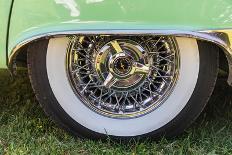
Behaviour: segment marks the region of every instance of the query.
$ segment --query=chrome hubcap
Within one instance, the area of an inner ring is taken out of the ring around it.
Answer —
[[[98,73],[98,76],[104,81],[103,84],[105,87],[113,89],[119,91],[127,91],[137,87],[143,82],[145,77],[149,72],[149,65],[147,56],[148,56],[143,48],[137,44],[137,43],[130,40],[124,40],[126,39],[122,40],[115,40],[111,41],[102,47],[96,57],[95,66],[96,69]]]
[[[120,53],[122,54],[116,54],[113,59],[110,60],[109,69],[112,74],[114,74],[119,77],[123,77],[122,78],[128,75],[129,75],[129,74],[132,70],[132,66],[133,64],[132,59],[131,57],[126,55],[125,53]]]
[[[166,36],[130,36],[126,37],[104,36],[71,36],[67,54],[68,76],[70,80],[70,83],[74,91],[84,104],[94,111],[104,116],[116,118],[128,118],[139,117],[152,111],[162,104],[171,92],[178,78],[179,72],[179,52],[174,38]]]

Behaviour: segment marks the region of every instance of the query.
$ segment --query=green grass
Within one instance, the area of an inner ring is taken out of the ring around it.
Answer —
[[[21,71],[14,81],[6,70],[0,70],[0,150],[0,154],[64,154],[62,155],[71,154],[125,154],[191,154],[232,154],[232,96],[232,89],[227,86],[225,82],[219,80],[220,85],[217,86],[212,99],[198,120],[181,136],[172,140],[163,139],[158,142],[151,142],[147,141],[143,142],[132,141],[125,144],[109,140],[105,142],[74,138],[58,127],[43,113],[43,111],[37,102],[32,91],[29,80],[25,71]]]

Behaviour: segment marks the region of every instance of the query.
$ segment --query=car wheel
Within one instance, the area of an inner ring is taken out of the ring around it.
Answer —
[[[211,94],[214,87],[217,75],[218,65],[218,48],[206,42],[199,42],[195,39],[190,38],[163,36],[125,36],[121,37],[109,36],[73,36],[68,38],[53,38],[49,40],[38,41],[30,45],[28,53],[28,67],[32,86],[40,103],[45,111],[50,117],[67,130],[76,135],[96,139],[109,137],[124,139],[135,137],[145,138],[158,138],[161,136],[171,137],[179,134],[194,121],[204,108]]]

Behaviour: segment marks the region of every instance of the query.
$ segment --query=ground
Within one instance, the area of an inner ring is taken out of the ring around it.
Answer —
[[[153,141],[146,141],[140,142],[133,140],[127,143],[115,142],[109,139],[105,142],[75,138],[56,126],[44,113],[35,98],[28,79],[26,71],[22,71],[13,79],[6,70],[0,70],[0,150],[0,154],[13,154],[17,155],[22,154],[59,154],[63,155],[74,154],[110,154],[115,155],[130,154],[134,155],[138,154],[160,154],[158,155],[168,154],[232,154],[232,88],[228,87],[224,80],[218,80],[216,89],[209,103],[204,111],[195,123],[187,129],[185,133],[179,137],[170,140],[163,139],[157,142]]]

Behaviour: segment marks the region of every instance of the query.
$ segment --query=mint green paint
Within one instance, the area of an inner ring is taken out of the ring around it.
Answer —
[[[8,23],[8,19],[11,5],[11,1],[13,0],[0,0],[0,17],[1,21],[0,28],[0,68],[6,68],[6,41],[7,35]]]
[[[16,45],[25,40],[35,36],[51,32],[55,32],[75,30],[99,30],[122,29],[127,29],[144,30],[148,29],[161,30],[184,30],[193,31],[211,29],[219,29],[232,28],[232,0],[15,0],[14,8],[12,14],[10,31],[9,54]]]

